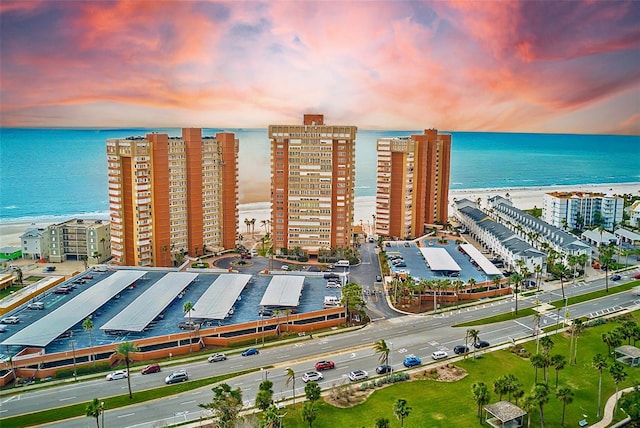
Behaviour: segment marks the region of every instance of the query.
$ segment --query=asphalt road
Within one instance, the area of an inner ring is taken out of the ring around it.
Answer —
[[[452,358],[454,345],[463,344],[466,328],[451,327],[457,323],[513,311],[515,306],[513,299],[506,299],[436,315],[408,315],[389,317],[382,316],[361,330],[331,336],[317,337],[272,348],[262,348],[259,355],[247,357],[232,354],[227,361],[215,363],[201,361],[164,369],[160,373],[143,376],[137,371],[132,374],[131,382],[133,391],[164,385],[164,377],[174,369],[183,368],[187,369],[191,379],[255,368],[255,373],[228,380],[232,387],[241,387],[246,406],[252,405],[260,382],[266,378],[274,382],[274,400],[290,399],[292,385],[286,385],[285,369],[290,366],[296,373],[296,394],[304,394],[304,384],[300,378],[305,371],[312,370],[315,362],[322,359],[330,359],[336,363],[336,369],[323,372],[325,378],[319,383],[324,389],[348,381],[347,374],[352,370],[363,369],[373,376],[379,363],[371,345],[378,340],[385,339],[392,349],[390,362],[394,369],[401,369],[405,355],[414,354],[421,358],[424,364],[431,362],[431,352],[444,349]],[[45,389],[0,397],[0,418],[78,403],[87,402],[94,397],[102,398],[127,392],[127,380],[109,381],[99,379],[75,383],[69,383]],[[164,423],[171,424],[188,420],[196,420],[205,414],[198,404],[211,401],[211,386],[139,405],[105,411],[105,426],[134,427],[152,427]],[[535,317],[527,317],[479,327],[481,339],[489,341],[493,346],[533,336]],[[568,307],[569,318],[602,314],[639,306],[640,298],[629,291]],[[376,289],[377,262],[366,265],[366,257],[363,265],[351,269],[351,279],[363,285],[365,289]],[[519,309],[563,298],[559,289],[518,300]],[[604,279],[598,279],[589,283],[565,284],[565,294],[568,297],[604,288]],[[562,327],[566,310],[554,310],[544,313],[540,321],[543,326],[555,325]],[[52,424],[51,426],[79,427],[92,426],[94,421],[85,417]],[[384,298],[380,298],[370,307],[379,308],[382,314],[387,306]],[[623,276],[619,284],[630,280],[631,273]]]

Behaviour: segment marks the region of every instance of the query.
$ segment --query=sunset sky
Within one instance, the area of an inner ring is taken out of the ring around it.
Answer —
[[[326,124],[355,125],[362,129],[419,129],[435,127],[440,130],[617,134],[640,134],[640,4],[636,1],[272,1],[257,2],[155,1],[1,1],[0,6],[0,125],[4,127],[176,127],[263,128],[271,124],[299,124],[304,113],[324,113]]]

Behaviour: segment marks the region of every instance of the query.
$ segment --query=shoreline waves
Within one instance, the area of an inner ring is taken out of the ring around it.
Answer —
[[[638,194],[640,190],[640,182],[631,182],[627,183],[581,184],[526,187],[516,187],[465,189],[449,190],[449,203],[459,199],[466,198],[475,201],[480,197],[485,204],[487,197],[499,195],[504,197],[508,192],[513,203],[518,208],[523,209],[542,208],[543,194],[554,191],[580,191],[609,194]],[[43,227],[75,218],[90,219],[109,219],[109,212],[90,212],[85,213],[10,219],[0,219],[0,247],[11,246],[20,246],[20,236],[30,227]],[[244,229],[243,222],[245,218],[255,219],[259,225],[260,221],[270,219],[270,202],[258,201],[239,204],[239,230],[241,234]],[[368,225],[364,231],[369,231],[370,223],[375,212],[375,196],[356,196],[355,201],[355,210],[354,219],[355,223],[361,222]]]

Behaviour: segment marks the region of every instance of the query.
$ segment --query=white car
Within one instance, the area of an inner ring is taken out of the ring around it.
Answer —
[[[341,288],[341,286],[338,282],[332,281],[328,281],[326,285],[326,288]]]
[[[303,374],[302,378],[303,382],[307,383],[307,382],[311,381],[316,382],[323,379],[323,375],[320,372],[316,371],[311,371]]]
[[[227,359],[226,355],[223,353],[217,353],[208,357],[207,361],[210,363],[215,362],[223,361]]]
[[[123,370],[120,370],[116,371],[106,375],[106,380],[109,381],[127,378],[127,372]]]
[[[435,360],[443,359],[448,357],[448,356],[447,352],[443,351],[439,350],[441,351],[434,351],[432,354],[432,358]]]
[[[3,318],[0,321],[0,323],[5,324],[15,324],[19,323],[20,320],[19,317],[15,316],[11,316]]]
[[[348,374],[348,378],[353,382],[364,380],[368,378],[368,374],[366,371],[362,370],[355,370],[357,371],[353,371]]]

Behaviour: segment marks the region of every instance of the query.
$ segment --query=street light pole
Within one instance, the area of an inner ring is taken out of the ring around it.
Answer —
[[[105,427],[104,422],[104,417],[105,409],[104,404],[105,404],[103,400],[101,403],[101,412],[102,424],[102,428],[104,428]]]
[[[77,381],[76,360],[75,351],[75,341],[71,339],[70,343],[72,347],[73,359],[73,366],[74,370],[73,371],[74,381],[78,382]]]

